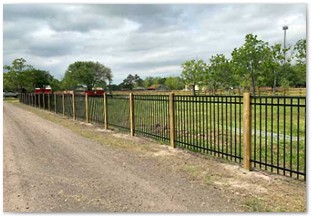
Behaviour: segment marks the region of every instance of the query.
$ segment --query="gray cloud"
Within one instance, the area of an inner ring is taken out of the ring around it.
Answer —
[[[257,34],[259,38],[270,43],[282,43],[283,39],[282,25],[287,24],[289,27],[287,39],[289,44],[293,44],[298,40],[306,37],[306,4],[185,4],[145,5],[139,4],[124,5],[100,4],[9,4],[4,6],[3,39],[4,64],[9,64],[16,58],[22,57],[36,67],[50,71],[57,78],[61,78],[70,63],[77,61],[99,61],[112,69],[115,83],[119,83],[130,73],[136,73],[143,77],[160,75],[165,76],[181,74],[181,65],[184,61],[194,58],[201,58],[207,61],[212,55],[223,53],[229,57],[233,48],[241,46],[247,33]]]

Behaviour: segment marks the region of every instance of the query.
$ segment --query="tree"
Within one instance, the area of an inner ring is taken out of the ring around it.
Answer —
[[[212,56],[210,59],[210,65],[208,65],[208,69],[207,72],[204,77],[204,81],[212,90],[212,94],[215,94],[218,88],[229,89],[230,87],[235,85],[235,79],[232,68],[230,60],[226,58],[223,54],[217,54],[216,56]]]
[[[298,41],[297,42],[294,47],[295,54],[294,56],[296,61],[296,65],[294,66],[294,70],[297,76],[297,82],[294,84],[297,86],[306,86],[306,39],[302,39]]]
[[[23,88],[23,84],[22,83],[24,80],[21,78],[20,73],[26,70],[32,69],[33,67],[29,65],[26,64],[26,60],[22,58],[17,58],[19,59],[15,59],[12,63],[12,65],[6,65],[3,67],[5,72],[3,77],[4,79],[3,83],[4,85],[4,89],[7,90],[19,92],[21,92]]]
[[[21,79],[21,84],[26,91],[31,92],[36,88],[42,88],[47,85],[51,85],[50,84],[54,78],[46,71],[33,68],[21,72],[19,75],[20,81]]]
[[[119,85],[121,89],[127,89],[131,90],[135,87],[141,86],[143,85],[143,81],[136,73],[134,76],[130,74],[129,74],[126,79],[124,79],[122,83],[119,84],[121,85]]]
[[[56,78],[55,80],[51,74],[47,71],[42,70],[34,68],[33,66],[29,65],[26,64],[26,60],[22,58],[18,59],[15,59],[12,63],[12,65],[7,66],[9,65],[3,66],[6,71],[4,74],[4,80],[3,82],[4,86],[4,90],[14,91],[18,91],[20,92],[22,91],[33,92],[36,87],[42,88],[43,87],[47,85],[50,85],[54,82],[52,81],[56,82]]]
[[[143,81],[143,85],[146,89],[154,84],[154,79],[155,81],[154,77],[148,76],[150,77],[146,77]]]
[[[184,83],[182,78],[181,77],[177,77],[169,76],[171,77],[167,77],[164,84],[165,85],[170,89],[173,90],[180,90],[184,88]]]
[[[287,66],[284,64],[288,64],[290,61],[290,59],[286,60],[289,62],[285,63],[284,53],[290,49],[290,47],[285,50],[283,49],[281,44],[275,44],[269,48],[269,50],[263,63],[263,72],[264,74],[259,78],[262,84],[273,87],[272,88],[272,94],[275,95],[276,90],[277,86],[279,86],[281,78],[284,81],[281,83],[285,83],[284,78],[285,80],[285,73]]]
[[[203,83],[204,74],[207,72],[207,64],[202,60],[196,60],[192,59],[194,60],[187,61],[182,64],[183,71],[182,72],[181,76],[183,79],[186,85],[192,85],[192,89],[194,96],[195,94],[195,86],[198,85],[202,85]]]
[[[254,96],[256,93],[256,87],[258,83],[258,78],[262,75],[263,63],[269,51],[268,43],[257,39],[257,35],[247,34],[245,38],[245,42],[243,46],[239,48],[235,48],[232,53],[232,61],[234,65],[235,69],[240,76],[241,79],[246,81],[245,84],[249,86]]]
[[[92,88],[97,87],[103,87],[103,88],[110,84],[112,80],[112,74],[110,68],[106,67],[98,62],[86,61],[77,61],[69,66],[62,81],[63,87],[67,89],[74,89],[77,85],[81,85],[82,84],[86,85],[88,90],[92,90]]]

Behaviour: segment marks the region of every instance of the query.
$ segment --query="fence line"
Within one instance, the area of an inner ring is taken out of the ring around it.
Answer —
[[[168,143],[172,146],[219,157],[239,163],[243,163],[243,167],[248,170],[256,168],[287,176],[306,179],[306,97],[272,96],[250,96],[249,92],[241,96],[201,96],[165,94],[160,95],[128,94],[108,96],[96,96],[76,94],[71,92],[52,94],[45,94],[22,93],[19,98],[20,102],[28,105],[47,110],[75,119],[102,125],[106,128],[113,127],[129,132],[132,136],[137,135],[149,137]]]

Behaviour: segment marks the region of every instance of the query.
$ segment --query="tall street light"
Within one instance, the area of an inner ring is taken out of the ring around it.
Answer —
[[[284,35],[284,62],[285,64],[286,56],[286,30],[288,30],[288,26],[286,24],[284,27],[283,25]]]

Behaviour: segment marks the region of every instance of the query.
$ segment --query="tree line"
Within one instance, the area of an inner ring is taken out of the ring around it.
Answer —
[[[100,87],[109,90],[121,90],[146,89],[153,85],[164,85],[173,90],[180,90],[185,88],[185,85],[191,86],[194,94],[196,86],[202,89],[209,90],[214,94],[219,90],[238,89],[248,89],[254,96],[256,93],[256,87],[265,86],[272,87],[274,94],[278,87],[306,87],[306,39],[298,40],[295,45],[284,48],[281,44],[275,44],[271,46],[266,42],[258,39],[257,35],[247,34],[243,45],[233,50],[231,54],[231,58],[227,58],[224,54],[218,54],[214,55],[206,62],[201,59],[191,59],[181,64],[182,71],[180,76],[158,77],[149,76],[144,79],[137,75],[130,74],[118,85],[112,83],[112,72],[110,68],[98,62],[86,61],[78,61],[69,65],[63,77],[60,81],[55,78],[47,71],[38,69],[32,66],[27,64],[26,60],[22,58],[14,60],[11,65],[4,65],[3,82],[3,87],[4,91],[31,92],[37,87],[41,88],[49,84],[53,90],[72,90],[82,86],[88,90],[90,90],[95,87]]]
[[[256,93],[256,87],[263,86],[267,86],[272,87],[274,95],[277,87],[306,87],[306,39],[302,39],[296,42],[294,46],[289,46],[283,49],[281,44],[277,44],[270,46],[268,43],[258,39],[257,35],[246,34],[244,44],[240,47],[234,49],[231,54],[231,60],[222,54],[217,54],[212,56],[207,63],[200,59],[194,59],[184,62],[182,65],[183,70],[181,76],[186,84],[193,86],[193,90],[196,85],[200,87],[205,87],[212,91],[213,95],[219,89],[240,88],[250,90],[254,96]]]
[[[97,87],[105,88],[111,83],[112,79],[112,74],[111,69],[98,62],[86,61],[78,61],[73,63],[69,65],[62,80],[60,81],[52,76],[48,71],[41,70],[27,64],[25,59],[20,58],[14,60],[11,65],[4,66],[3,81],[3,91],[28,92],[33,92],[35,88],[43,88],[49,85],[54,91],[63,90],[72,90],[83,87],[87,90],[92,90],[92,88]]]

